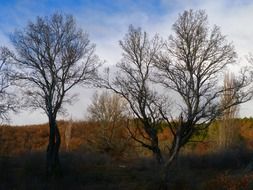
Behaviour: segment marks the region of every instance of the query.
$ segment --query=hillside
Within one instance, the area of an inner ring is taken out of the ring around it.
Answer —
[[[16,126],[1,126],[0,131],[0,139],[1,143],[0,150],[1,155],[17,155],[22,153],[40,151],[45,151],[47,146],[48,138],[49,133],[48,124],[42,124],[38,125]],[[65,121],[62,120],[57,122],[62,136],[61,152],[66,150],[66,140],[65,142],[66,134],[66,128],[71,125],[71,136],[69,142],[69,150],[74,150],[91,147],[99,138],[99,132],[102,133],[101,128],[98,123],[82,121],[75,122]],[[243,119],[237,119],[235,120],[237,131],[240,137],[240,142],[248,149],[253,149],[253,118],[245,118]],[[197,135],[202,142],[189,143],[189,147],[193,147],[195,148],[190,150],[192,151],[197,147],[196,154],[200,151],[206,152],[211,151],[215,143],[215,138],[214,138],[217,133],[218,124],[217,123],[212,126],[206,131],[201,132]],[[160,141],[165,143],[167,138],[169,138],[168,130],[164,129],[159,135]],[[116,140],[121,137],[114,136]]]

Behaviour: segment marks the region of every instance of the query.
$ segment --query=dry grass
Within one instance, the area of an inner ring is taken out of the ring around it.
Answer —
[[[66,151],[65,140],[65,136],[62,134],[62,143],[60,155],[63,168],[63,176],[56,179],[47,179],[45,175],[45,153],[48,137],[48,125],[46,124],[31,126],[16,127],[2,126],[0,130],[0,140],[1,144],[0,149],[0,189],[19,189],[77,189],[94,190],[101,189],[116,190],[120,189],[153,190],[159,189],[162,174],[161,169],[157,166],[148,152],[137,146],[134,143],[129,145],[128,153],[123,156],[99,151],[94,144],[96,141],[96,135],[99,131],[99,124],[90,122],[74,122],[70,142],[70,151]],[[217,190],[248,190],[253,189],[253,172],[244,173],[244,169],[252,159],[252,148],[250,139],[253,133],[253,120],[241,120],[240,131],[243,143],[233,149],[219,152],[213,150],[213,146],[209,146],[208,138],[205,143],[199,143],[193,146],[186,147],[171,169],[171,174],[170,189],[181,190]],[[59,121],[58,123],[61,133],[64,134],[66,127],[69,123],[66,121]],[[160,137],[162,141],[165,141],[168,135],[165,131]]]
[[[1,181],[0,185],[0,189],[18,189],[22,190],[31,189],[64,189],[107,190],[121,189],[126,190],[132,189],[141,190],[158,190],[161,183],[161,174],[159,166],[157,166],[151,158],[137,158],[133,160],[123,161],[116,160],[109,156],[104,154],[76,151],[72,152],[61,152],[61,160],[63,167],[63,176],[55,179],[47,179],[45,172],[45,157],[44,153],[39,153],[25,154],[13,157],[0,157],[0,166],[1,172],[0,177]],[[178,159],[171,170],[170,190],[175,190],[214,190],[218,189],[225,190],[248,190],[252,189],[252,185],[253,173],[243,173],[240,166],[235,167],[232,162],[224,158],[222,163],[229,162],[231,163],[225,167],[216,163],[212,163],[212,160],[218,158],[211,155],[204,157],[193,156],[183,156]]]
[[[0,177],[1,178],[0,189],[20,189],[22,190],[31,189],[85,189],[89,190],[104,189],[154,189],[158,180],[159,183],[159,176],[155,177],[151,174],[155,171],[150,167],[140,167],[133,166],[133,163],[130,164],[113,160],[109,157],[105,155],[90,153],[70,152],[72,153],[61,153],[61,161],[63,166],[63,176],[55,179],[47,179],[45,175],[45,170],[44,168],[45,164],[44,155],[40,153],[25,155],[18,157],[2,157],[0,160],[1,165],[0,166],[1,171],[5,171]]]

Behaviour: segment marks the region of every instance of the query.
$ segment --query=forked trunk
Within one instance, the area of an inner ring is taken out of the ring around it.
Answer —
[[[169,188],[170,176],[171,178],[170,172],[171,166],[173,162],[176,158],[181,147],[180,144],[180,137],[178,136],[176,136],[174,142],[173,140],[173,144],[171,150],[169,154],[168,160],[164,163],[164,167],[162,181],[161,185],[159,189],[162,190],[168,190]]]
[[[47,175],[48,177],[53,176],[57,176],[61,174],[61,167],[59,157],[59,150],[61,142],[61,139],[59,130],[55,118],[51,117],[50,119],[49,117],[49,125],[50,131],[49,138],[49,142],[47,150]]]
[[[151,141],[151,145],[146,146],[152,151],[154,157],[159,165],[165,164],[164,163],[164,162],[162,154],[159,146],[159,142],[158,138],[157,131],[153,129],[150,125],[151,124],[145,124],[144,122],[144,129],[148,135]]]

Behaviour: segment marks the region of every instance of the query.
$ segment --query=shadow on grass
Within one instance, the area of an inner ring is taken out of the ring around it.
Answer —
[[[103,154],[83,152],[76,151],[67,153],[65,152],[60,153],[63,172],[63,176],[55,179],[47,179],[45,167],[45,152],[39,152],[21,155],[14,157],[0,157],[0,189],[16,189],[25,190],[34,189],[39,190],[50,189],[74,189],[97,190],[154,190],[158,189],[162,175],[160,169],[151,158],[137,158],[133,160],[127,160],[121,161],[112,159],[110,156]],[[224,178],[224,174],[234,179],[242,178],[240,171],[248,164],[252,157],[252,152],[242,149],[238,149],[220,153],[215,153],[202,156],[194,155],[183,155],[178,158],[171,170],[171,185],[170,189],[184,190],[185,189],[189,190],[208,189],[212,188],[219,189],[226,189],[226,186],[222,186],[223,181],[228,182],[230,178]],[[252,186],[248,185],[245,189]],[[243,180],[240,184],[244,182]]]
[[[243,147],[239,148],[239,147],[233,149],[201,155],[196,155],[192,154],[182,155],[177,159],[173,166],[171,170],[171,184],[170,189],[195,190],[203,190],[201,189],[210,190],[218,189],[221,190],[233,190],[239,190],[243,189],[244,190],[248,189],[249,190],[253,189],[253,177],[252,172],[245,173],[245,169],[250,162],[252,161],[253,157],[252,151],[247,150]],[[241,188],[240,184],[244,184],[244,188]],[[247,179],[248,183],[246,184]]]
[[[1,182],[0,185],[0,189],[22,189],[20,190],[34,189],[38,190],[43,189],[83,189],[87,190],[106,189],[112,190],[127,189],[125,190],[134,189],[155,189],[160,180],[158,175],[154,176],[153,174],[159,171],[157,167],[154,167],[153,161],[149,159],[141,159],[144,161],[139,160],[134,163],[126,161],[116,161],[106,155],[91,153],[80,153],[76,152],[66,153],[61,153],[61,161],[63,172],[63,176],[55,179],[49,179],[46,177],[45,160],[45,154],[38,152],[39,153],[26,154],[14,157],[0,157],[0,171],[1,169],[0,178]]]

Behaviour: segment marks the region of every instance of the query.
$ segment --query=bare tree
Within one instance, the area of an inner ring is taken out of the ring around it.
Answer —
[[[238,130],[236,130],[236,124],[234,120],[237,115],[239,110],[239,106],[235,105],[230,107],[224,111],[221,117],[221,123],[218,130],[219,134],[218,135],[218,147],[221,149],[225,149],[230,148],[235,145],[238,133]],[[221,100],[221,107],[222,105],[226,106],[228,101],[229,103],[233,97],[234,99],[233,95],[237,92],[233,92],[234,80],[235,76],[234,75],[230,73],[226,73],[224,79],[224,89],[229,89],[224,91]]]
[[[63,15],[56,13],[49,17],[37,17],[36,22],[29,22],[27,26],[22,30],[18,30],[12,34],[11,39],[13,45],[16,51],[15,53],[9,52],[16,67],[14,77],[23,88],[22,89],[27,97],[26,106],[44,110],[48,117],[50,131],[48,148],[47,149],[47,169],[48,175],[55,175],[60,171],[59,152],[61,141],[60,133],[56,121],[57,115],[63,111],[63,105],[72,102],[74,96],[69,93],[72,88],[79,84],[90,84],[97,76],[98,59],[94,54],[95,48],[94,44],[91,44],[87,34],[77,27],[74,18],[70,15]]]
[[[72,116],[71,118],[68,122],[68,123],[65,128],[65,139],[66,151],[70,151],[70,147],[69,147],[72,134],[72,129],[73,123]]]
[[[220,81],[223,76],[223,72],[226,66],[235,62],[236,54],[232,44],[227,42],[225,37],[221,33],[219,27],[215,26],[211,29],[208,24],[206,12],[200,10],[196,11],[191,10],[182,12],[173,26],[174,35],[169,37],[164,50],[158,60],[156,66],[159,71],[155,78],[168,89],[177,93],[180,99],[177,103],[179,111],[178,122],[172,122],[160,108],[161,113],[167,122],[173,137],[170,148],[170,152],[165,164],[166,171],[165,180],[168,181],[169,167],[178,154],[180,150],[191,138],[196,131],[209,126],[212,121],[223,114],[225,110],[233,106],[247,101],[251,98],[252,94],[244,91],[247,84],[245,75],[239,78],[234,80],[234,85],[229,88],[224,89]],[[221,105],[221,100],[225,90],[231,92],[231,99]]]
[[[132,136],[134,140],[141,144],[143,147],[147,148],[152,151],[156,158],[159,163],[163,162],[162,155],[159,146],[158,138],[159,124],[160,123],[158,110],[156,108],[156,101],[158,101],[158,97],[156,92],[150,88],[150,81],[152,66],[154,62],[156,55],[162,47],[162,43],[158,36],[156,36],[150,40],[148,37],[146,32],[142,32],[140,28],[135,28],[131,25],[128,32],[123,40],[119,42],[123,52],[122,56],[123,56],[122,60],[116,65],[119,70],[117,74],[116,72],[116,76],[111,82],[109,77],[105,79],[103,84],[99,86],[101,86],[112,90],[126,100],[129,106],[135,117],[139,119],[142,124],[142,130],[144,134],[143,136],[145,140],[137,138],[134,136]]]
[[[12,82],[9,74],[11,71],[11,67],[8,61],[9,59],[8,51],[6,48],[2,47],[0,49],[0,101],[0,119],[3,123],[3,121],[8,121],[9,119],[9,112],[12,111],[16,111],[17,105],[17,98],[15,94],[11,88],[12,84]]]
[[[100,95],[96,92],[93,97],[92,104],[87,108],[89,120],[93,121],[98,122],[99,126],[98,132],[95,133],[95,141],[91,144],[94,146],[100,151],[115,155],[122,155],[130,143],[130,139],[125,126],[129,117],[127,104],[125,100],[118,95],[114,93],[110,93],[104,90]]]
[[[100,95],[96,92],[93,97],[92,103],[88,108],[87,110],[89,114],[88,118],[94,121],[98,121],[107,124],[105,123],[116,122],[125,118],[127,113],[127,107],[126,103],[120,96],[116,94],[112,94],[106,91],[103,91]]]

